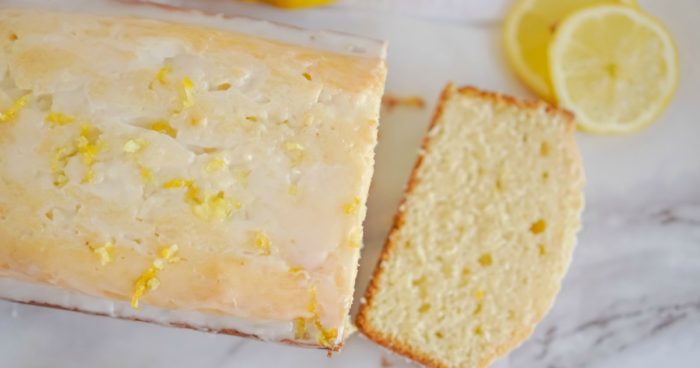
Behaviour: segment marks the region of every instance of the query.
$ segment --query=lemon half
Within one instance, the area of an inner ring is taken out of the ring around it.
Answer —
[[[549,61],[551,81],[559,105],[574,112],[581,129],[598,133],[624,133],[638,130],[652,122],[667,106],[677,87],[679,75],[676,48],[671,35],[659,21],[643,12],[627,6],[601,5],[584,9],[569,16],[559,25],[549,49]]]
[[[554,32],[561,21],[567,16],[576,11],[590,6],[604,4],[623,4],[637,7],[635,0],[517,0],[506,17],[504,35],[506,56],[520,78],[524,81],[527,86],[542,98],[555,103],[549,76],[548,55],[547,51]]]

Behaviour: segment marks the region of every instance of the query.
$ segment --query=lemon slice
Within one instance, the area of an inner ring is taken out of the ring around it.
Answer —
[[[507,16],[505,23],[504,36],[506,56],[520,78],[524,81],[526,85],[543,99],[554,102],[554,98],[550,83],[547,51],[554,32],[560,21],[573,12],[590,6],[604,4],[624,4],[636,7],[636,2],[632,0],[518,0],[511,9]]]
[[[658,20],[635,9],[622,6],[601,5],[581,10],[564,20],[558,28],[549,50],[550,72],[555,93],[560,106],[570,109],[575,113],[580,129],[598,133],[624,133],[637,130],[651,123],[667,106],[677,87],[678,77],[677,51],[671,35]]]

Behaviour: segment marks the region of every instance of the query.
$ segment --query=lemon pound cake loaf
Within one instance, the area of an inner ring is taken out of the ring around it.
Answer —
[[[5,1],[0,12],[0,298],[73,310],[336,350],[342,343],[343,329],[352,300],[367,194],[372,173],[380,103],[385,75],[384,43],[337,34],[315,33],[248,19],[201,15],[167,8],[99,1],[65,0],[71,11],[49,7],[63,2]]]
[[[467,88],[458,89],[448,85],[443,95],[385,247],[357,319],[358,328],[373,340],[430,367],[485,367],[523,341],[552,304],[572,254],[582,206],[583,175],[578,150],[573,138],[574,122],[570,114],[539,103],[524,103],[508,97]]]

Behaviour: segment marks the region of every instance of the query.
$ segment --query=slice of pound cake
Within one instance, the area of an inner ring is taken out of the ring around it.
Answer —
[[[573,137],[574,123],[572,114],[538,103],[521,102],[512,98],[468,88],[457,89],[449,85],[444,92],[379,263],[357,318],[357,325],[369,338],[399,353],[431,367],[485,367],[527,338],[552,304],[570,260],[583,204],[583,175],[579,153]]]
[[[104,1],[79,0],[61,1],[4,1],[0,8],[0,298],[87,312],[337,350],[351,303],[362,236],[366,198],[372,174],[380,103],[385,76],[384,43],[344,35],[309,31],[248,19],[206,15],[169,8]]]

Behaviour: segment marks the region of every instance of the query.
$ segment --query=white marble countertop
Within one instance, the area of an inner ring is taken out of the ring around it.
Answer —
[[[498,368],[593,368],[700,367],[700,66],[700,2],[694,0],[640,1],[643,6],[664,21],[676,37],[680,53],[681,83],[671,106],[656,124],[637,134],[615,138],[578,134],[587,173],[587,204],[577,250],[556,305],[528,341],[494,366]],[[401,95],[421,95],[429,102],[427,110],[398,110],[383,115],[377,157],[376,173],[371,192],[358,295],[363,291],[387,231],[439,91],[448,80],[521,96],[530,96],[506,66],[499,40],[503,0],[482,7],[444,0],[459,11],[431,10],[429,16],[451,15],[441,20],[421,18],[430,2],[414,0],[423,10],[402,7],[395,13],[397,1],[385,0],[368,5],[361,0],[347,1],[340,7],[291,13],[245,5],[228,5],[212,0],[200,0],[200,5],[227,7],[246,14],[319,29],[333,29],[390,40],[388,92]],[[263,343],[243,339],[0,302],[0,367],[378,367],[412,367],[359,335],[351,336],[343,351],[328,359],[324,352]]]

